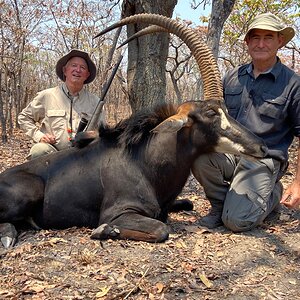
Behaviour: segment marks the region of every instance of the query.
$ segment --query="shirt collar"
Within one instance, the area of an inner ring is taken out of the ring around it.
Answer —
[[[62,85],[62,89],[64,93],[69,99],[74,100],[80,98],[81,96],[84,92],[84,87],[80,90],[77,96],[72,96],[68,89],[68,88],[65,82]]]
[[[268,74],[272,75],[274,79],[277,79],[280,73],[282,68],[282,64],[279,58],[280,57],[277,57],[277,61],[274,66],[265,72],[261,73],[264,74]],[[247,73],[253,76],[253,67],[252,63],[249,63],[246,67],[245,69],[241,69],[240,75],[244,75]]]

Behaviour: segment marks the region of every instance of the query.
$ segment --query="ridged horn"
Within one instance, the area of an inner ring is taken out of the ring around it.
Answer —
[[[168,30],[167,29],[160,26],[155,25],[151,25],[139,31],[128,38],[122,43],[117,47],[119,48],[127,44],[131,41],[144,35],[161,32],[168,32]]]
[[[167,32],[175,34],[187,45],[194,57],[199,67],[203,82],[204,100],[216,99],[217,100],[223,100],[223,92],[221,76],[216,62],[212,52],[207,45],[202,42],[194,31],[184,25],[179,23],[175,20],[158,14],[143,14],[138,14],[122,19],[103,30],[93,38],[96,38],[118,27],[134,23],[142,23],[153,24],[165,28]]]

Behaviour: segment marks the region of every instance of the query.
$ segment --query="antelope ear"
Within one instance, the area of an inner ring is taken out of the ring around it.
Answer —
[[[194,104],[196,103],[189,102],[188,102],[181,104],[181,105],[178,109],[176,114],[168,118],[162,122],[153,129],[150,131],[155,133],[178,132],[181,128],[185,127],[189,127],[192,126],[193,122],[188,116],[193,111],[198,107]]]
[[[188,123],[188,119],[185,115],[184,117],[182,116],[175,115],[168,118],[151,130],[151,132],[156,133],[166,133],[168,132],[173,133],[177,132]]]

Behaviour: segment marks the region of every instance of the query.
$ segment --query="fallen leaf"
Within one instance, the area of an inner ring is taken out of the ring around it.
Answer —
[[[184,249],[188,248],[187,245],[182,241],[178,241],[180,242],[176,242],[176,247],[179,248],[186,248]]]
[[[6,298],[14,296],[13,295],[13,293],[7,290],[0,290],[0,296],[2,296],[6,297]]]
[[[200,279],[205,286],[209,288],[211,288],[213,286],[212,282],[208,279],[204,273],[199,275]]]
[[[96,295],[96,300],[97,298],[101,298],[105,296],[106,296],[109,291],[111,287],[102,287],[104,288],[100,288],[100,290]]]
[[[27,293],[40,293],[44,291],[46,289],[51,289],[57,286],[53,284],[48,284],[43,282],[29,281],[28,281],[26,285],[22,290],[22,292]]]
[[[211,233],[214,231],[205,227],[198,226],[198,230],[195,232],[198,234]]]
[[[56,244],[61,242],[65,243],[69,243],[64,239],[62,238],[58,238],[54,237],[56,238],[52,238],[48,241],[51,246],[52,244],[52,246]]]
[[[224,252],[220,251],[217,252],[217,257],[221,257],[224,256]]]
[[[154,294],[150,293],[148,294],[149,300],[155,300],[156,298]]]
[[[170,264],[166,264],[166,267],[165,267],[168,272],[173,272],[175,270],[175,266],[174,266]]]
[[[157,284],[156,282],[157,293],[161,293],[163,290],[165,286],[163,283],[159,282]]]

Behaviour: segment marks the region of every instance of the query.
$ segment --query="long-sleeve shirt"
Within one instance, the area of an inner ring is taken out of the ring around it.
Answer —
[[[294,136],[300,137],[300,76],[283,64],[278,60],[274,67],[268,72],[261,74],[255,79],[252,71],[252,64],[247,64],[234,69],[226,74],[224,78],[224,95],[225,101],[229,114],[238,121],[264,140],[269,149],[268,156],[283,161],[288,160],[288,149],[293,140]]]
[[[68,92],[66,85],[62,84],[63,85],[44,90],[38,93],[36,97],[23,110],[18,117],[18,123],[28,136],[32,138],[34,142],[39,142],[43,135],[47,133],[55,136],[56,140],[55,147],[60,150],[70,147],[70,135],[74,135],[76,132],[81,118],[84,117],[88,120],[90,119],[99,101],[99,98],[89,92],[84,88],[79,92],[78,96],[72,97]]]

